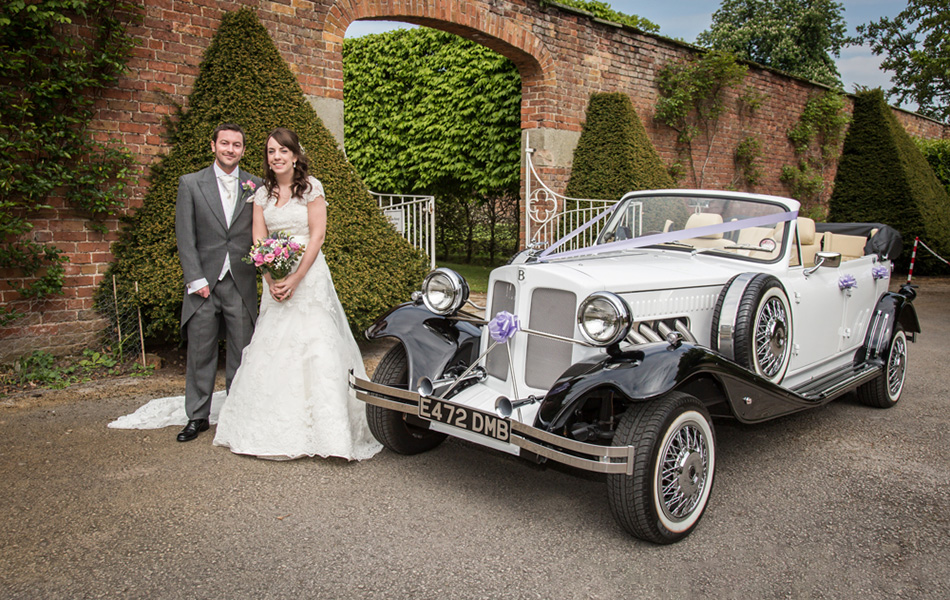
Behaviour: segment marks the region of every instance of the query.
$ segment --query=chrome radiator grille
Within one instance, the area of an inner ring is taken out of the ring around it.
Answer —
[[[496,281],[492,289],[492,303],[486,318],[490,319],[499,312],[504,311],[515,314],[515,287],[510,283],[502,281]],[[486,360],[486,370],[492,376],[506,381],[508,373],[508,361],[505,349],[499,349],[489,354]]]
[[[549,333],[568,338],[573,338],[575,326],[576,295],[568,291],[538,287],[532,294],[528,327],[533,330]],[[528,336],[527,340],[525,370],[525,383],[533,388],[546,389],[571,365],[573,344],[537,336]]]

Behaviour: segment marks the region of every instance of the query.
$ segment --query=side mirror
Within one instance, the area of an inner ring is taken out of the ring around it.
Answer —
[[[816,255],[816,262],[814,266],[804,270],[803,273],[806,277],[812,274],[820,268],[823,267],[836,268],[840,266],[841,260],[841,254],[836,252],[818,252]]]

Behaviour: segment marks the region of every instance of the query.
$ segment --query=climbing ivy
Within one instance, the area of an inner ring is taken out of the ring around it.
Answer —
[[[51,196],[62,196],[75,211],[92,220],[92,228],[104,231],[101,220],[124,205],[124,191],[132,176],[132,158],[130,152],[112,142],[95,141],[87,130],[100,91],[111,86],[123,72],[133,44],[122,19],[133,15],[134,5],[121,0],[10,0],[0,5],[0,127],[0,270],[7,272],[10,285],[22,298],[39,298],[62,291],[65,257],[61,251],[31,232],[39,211],[50,208]],[[7,324],[20,315],[9,305],[0,306],[0,325]]]
[[[845,109],[846,103],[843,95],[833,89],[811,97],[807,101],[796,125],[787,132],[798,160],[794,165],[785,165],[782,170],[781,181],[787,184],[791,195],[802,203],[802,212],[821,218],[825,217],[826,208],[824,204],[827,188],[825,181],[826,170],[839,159],[841,146],[850,118]]]
[[[678,160],[670,169],[671,175],[678,179],[688,173],[696,187],[703,187],[705,171],[719,130],[719,119],[727,109],[728,90],[739,86],[745,78],[747,67],[738,63],[734,55],[728,53],[713,51],[690,59],[668,63],[659,71],[657,80],[660,96],[657,102],[654,118],[677,132],[677,144]],[[700,136],[705,146],[705,154],[697,156],[696,139]],[[750,96],[750,102],[762,101]],[[702,163],[698,170],[696,164],[699,159]]]

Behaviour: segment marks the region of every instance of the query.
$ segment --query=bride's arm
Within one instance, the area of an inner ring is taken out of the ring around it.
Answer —
[[[321,194],[307,204],[308,224],[310,235],[307,246],[296,271],[277,284],[272,289],[276,298],[285,299],[290,296],[302,280],[317,257],[325,240],[327,217],[327,208],[324,198]]]
[[[260,204],[254,203],[253,207],[252,226],[252,236],[254,244],[266,238],[268,234],[263,214],[263,208]],[[273,289],[274,285],[273,279],[269,272],[265,271],[263,276],[266,281],[271,294],[274,299],[278,299]]]

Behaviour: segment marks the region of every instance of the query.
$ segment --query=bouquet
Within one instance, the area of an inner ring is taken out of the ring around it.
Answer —
[[[293,266],[305,250],[306,246],[295,241],[285,232],[279,231],[255,243],[247,256],[242,259],[246,264],[252,264],[263,272],[270,272],[275,281],[289,276]]]

